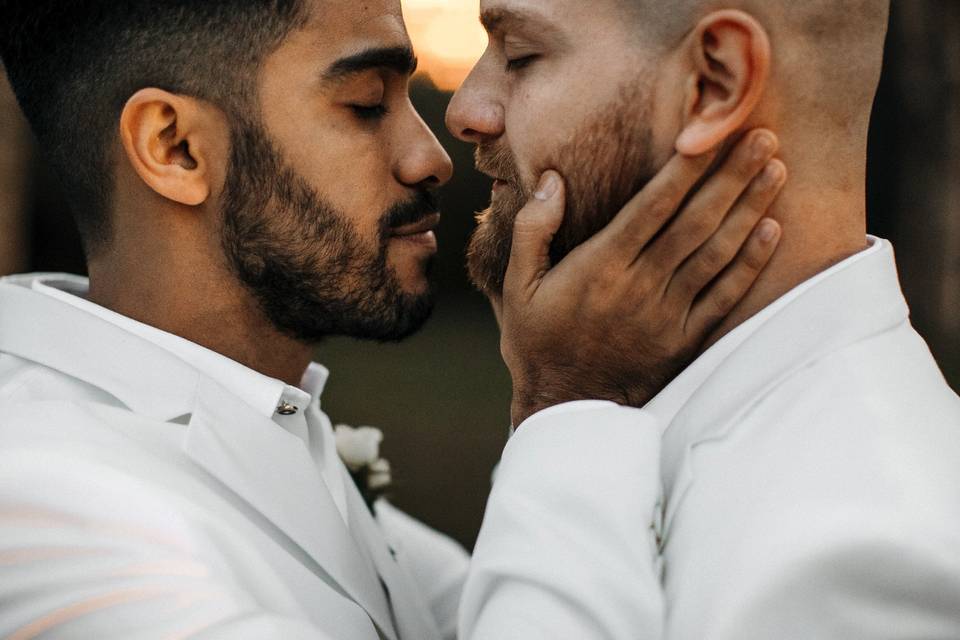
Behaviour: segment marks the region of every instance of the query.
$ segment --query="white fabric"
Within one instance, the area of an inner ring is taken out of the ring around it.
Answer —
[[[301,381],[301,389],[264,375],[211,350],[178,336],[134,320],[86,300],[88,286],[86,278],[51,274],[45,278],[32,274],[25,277],[16,276],[6,279],[12,283],[19,283],[103,319],[168,351],[192,366],[198,371],[245,400],[246,404],[302,440],[309,447],[341,515],[346,523],[346,497],[341,474],[337,472],[335,443],[328,419],[321,411],[310,411],[314,406],[319,407],[320,398],[329,375],[328,370],[316,363],[310,364]],[[296,414],[284,416],[276,412],[281,400],[301,409]],[[318,436],[312,442],[309,437],[310,427]],[[308,425],[309,420],[317,424]]]
[[[415,564],[439,536],[411,520],[395,531],[389,517],[379,529],[335,454],[328,421],[317,402],[326,372],[312,367],[303,383],[315,396],[257,375],[211,352],[176,343],[180,339],[108,317],[109,312],[43,289],[42,284],[71,282],[82,290],[83,281],[63,275],[0,280],[0,638],[311,638],[344,640],[440,638],[436,623],[451,628],[450,620],[433,620],[431,609],[441,611],[451,596],[444,591],[438,604],[424,599],[430,570]],[[299,425],[273,415],[277,400],[288,397],[302,403]],[[450,565],[439,578],[450,584],[449,573],[465,570],[466,556],[445,550]],[[330,486],[320,469],[337,474],[344,498],[343,514]],[[405,548],[393,557],[384,538],[399,537]]]
[[[690,399],[699,387],[711,376],[727,357],[733,353],[762,326],[780,311],[822,281],[864,259],[884,249],[884,241],[873,236],[867,236],[868,248],[840,262],[799,285],[729,332],[691,364],[644,407],[648,411],[656,418],[662,429],[666,429],[680,410]]]
[[[507,447],[477,546],[461,609],[461,635],[471,639],[659,639],[682,640],[960,638],[960,400],[947,385],[922,339],[910,326],[889,243],[876,240],[872,249],[809,282],[735,338],[737,346],[721,356],[723,341],[703,355],[708,364],[702,378],[679,386],[680,402],[660,401],[653,407],[673,420],[660,426],[653,411],[579,402],[534,416],[521,426]]]
[[[662,610],[652,516],[659,494],[658,434],[655,423],[643,413],[597,401],[557,407],[539,413],[525,421],[509,441],[499,467],[472,562],[461,611],[461,637],[473,640],[592,638],[634,638],[639,630],[659,634],[656,624]]]

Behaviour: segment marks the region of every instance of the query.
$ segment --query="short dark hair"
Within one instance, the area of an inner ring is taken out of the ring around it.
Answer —
[[[241,112],[255,94],[255,76],[262,60],[307,18],[303,0],[45,0],[0,0],[0,53],[14,92],[43,150],[62,179],[89,258],[110,239],[110,203],[115,174],[111,163],[117,143],[117,124],[125,102],[140,88],[153,87],[210,101],[231,114]]]

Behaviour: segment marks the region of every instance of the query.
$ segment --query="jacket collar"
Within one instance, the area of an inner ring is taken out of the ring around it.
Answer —
[[[175,356],[147,340],[122,329],[102,318],[25,286],[27,276],[0,279],[0,351],[32,361],[88,383],[110,394],[134,412],[159,421],[167,421],[189,414],[193,408],[199,376],[197,371]]]
[[[388,603],[375,574],[368,570],[363,553],[344,521],[303,440],[288,432],[271,420],[259,415],[234,395],[207,378],[201,378],[183,449],[191,459],[257,510],[316,562],[333,585],[365,609],[384,635],[391,640],[397,640]]]
[[[275,423],[236,394],[156,344],[82,308],[24,286],[29,277],[0,279],[0,351],[37,363],[94,386],[110,394],[135,413],[163,422],[187,415],[191,416],[182,447],[187,456],[266,518],[315,563],[315,572],[366,610],[388,640],[397,640],[384,590],[364,563],[363,556],[342,518],[304,442]],[[318,367],[308,376],[318,392],[326,378],[326,371]]]
[[[909,311],[900,289],[892,245],[883,240],[884,247],[820,281],[767,320],[735,351],[721,363],[678,413],[664,434],[662,457],[663,480],[669,501],[666,523],[667,528],[692,478],[689,464],[683,464],[693,448],[704,441],[723,438],[744,412],[798,369],[846,346],[894,328],[909,320]]]

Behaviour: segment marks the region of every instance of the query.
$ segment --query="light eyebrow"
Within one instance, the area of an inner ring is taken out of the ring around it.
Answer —
[[[401,45],[393,47],[380,47],[367,49],[358,53],[338,59],[324,73],[322,78],[326,81],[332,81],[373,69],[386,69],[405,76],[413,75],[419,63],[410,46]]]
[[[545,16],[537,12],[524,9],[494,8],[485,9],[480,16],[480,22],[489,35],[509,29],[515,29],[519,31],[531,31],[556,37],[562,36],[560,30]]]

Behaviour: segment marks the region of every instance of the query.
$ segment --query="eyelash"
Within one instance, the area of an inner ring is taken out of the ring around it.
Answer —
[[[351,106],[356,116],[362,120],[369,121],[379,120],[386,116],[388,112],[387,108],[383,104],[373,105],[374,106],[354,105]]]
[[[514,72],[525,68],[534,62],[539,56],[535,55],[530,55],[519,58],[508,60],[506,64],[506,72]]]

